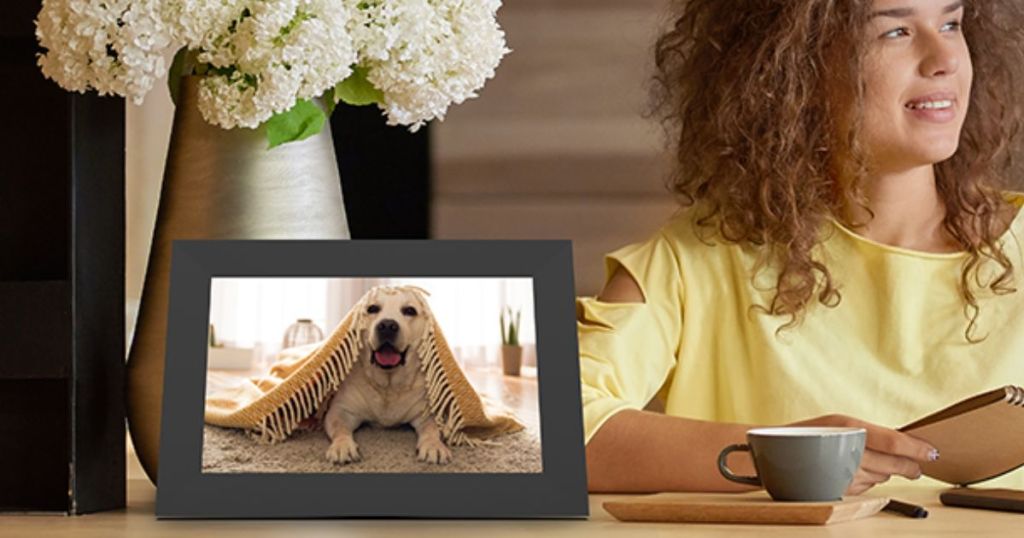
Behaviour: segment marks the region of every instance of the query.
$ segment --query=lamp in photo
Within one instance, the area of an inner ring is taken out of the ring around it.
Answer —
[[[282,343],[282,349],[286,349],[299,346],[315,343],[323,340],[324,337],[322,329],[309,318],[301,318],[289,326],[285,332]]]

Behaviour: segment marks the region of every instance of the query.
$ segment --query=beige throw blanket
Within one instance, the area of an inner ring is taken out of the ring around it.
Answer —
[[[349,312],[334,331],[322,342],[306,352],[283,356],[265,376],[245,380],[243,384],[210,396],[206,401],[205,419],[208,424],[250,430],[266,441],[275,442],[284,440],[304,421],[315,416],[320,408],[325,406],[359,359],[363,343],[360,337],[361,331],[366,329],[365,308],[378,294],[411,291],[419,295],[423,305],[427,305],[423,290],[411,286],[395,287],[380,286],[370,290]],[[451,445],[478,445],[495,436],[523,429],[523,425],[509,413],[482,399],[469,383],[456,361],[429,307],[424,314],[429,316],[426,332],[417,345],[421,368],[425,375],[429,408],[446,442]]]

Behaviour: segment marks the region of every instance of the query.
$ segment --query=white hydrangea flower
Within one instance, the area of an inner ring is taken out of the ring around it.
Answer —
[[[349,75],[357,59],[351,36],[347,31],[349,12],[340,2],[329,0],[278,0],[248,2],[247,15],[236,20],[232,31],[227,30],[209,41],[213,46],[199,54],[198,60],[223,70],[221,74],[207,76],[200,85],[199,107],[207,121],[225,128],[240,126],[254,128],[275,114],[290,109],[298,99],[308,99],[319,96]]]
[[[199,106],[205,120],[225,128],[256,127],[273,115],[290,109],[297,100],[315,98],[347,78],[356,64],[369,68],[368,80],[383,93],[382,107],[390,124],[407,124],[415,132],[425,121],[443,117],[449,105],[474,97],[508,50],[495,16],[501,1],[497,0],[44,0],[37,21],[37,38],[46,52],[37,59],[43,73],[68,90],[122,95],[139,104],[158,78],[166,73],[163,55],[168,48],[184,46],[197,53],[196,61],[209,67],[200,82]]]
[[[425,122],[435,118],[442,119],[449,106],[477,96],[476,92],[489,79],[503,56],[509,52],[505,44],[504,34],[496,21],[496,13],[501,4],[499,0],[405,0],[398,2],[379,0],[346,0],[347,5],[358,15],[352,19],[351,32],[359,46],[360,64],[370,68],[368,78],[383,94],[382,108],[386,111],[389,125],[407,124],[414,132]]]
[[[123,95],[139,105],[157,78],[167,71],[162,53],[170,43],[170,33],[156,9],[160,3],[156,0],[107,0],[102,2],[83,0],[44,0],[37,21],[36,34],[40,44],[47,52],[38,56],[38,63],[43,73],[66,89],[81,92],[94,88],[100,95]]]
[[[171,28],[176,42],[193,50],[210,49],[214,47],[214,39],[226,32],[231,22],[240,16],[251,0],[162,0],[160,15]]]

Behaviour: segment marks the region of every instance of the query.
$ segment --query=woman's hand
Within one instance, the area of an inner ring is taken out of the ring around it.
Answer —
[[[843,415],[827,415],[791,424],[793,426],[823,426],[864,428],[867,432],[866,447],[860,466],[846,494],[857,495],[866,491],[872,487],[885,482],[893,475],[899,475],[911,479],[917,479],[922,475],[919,463],[938,460],[938,450],[926,442],[901,432]]]

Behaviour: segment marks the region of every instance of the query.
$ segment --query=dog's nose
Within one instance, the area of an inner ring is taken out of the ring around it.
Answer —
[[[399,331],[399,324],[394,319],[382,319],[377,325],[376,329],[378,336],[382,339],[392,339]]]

